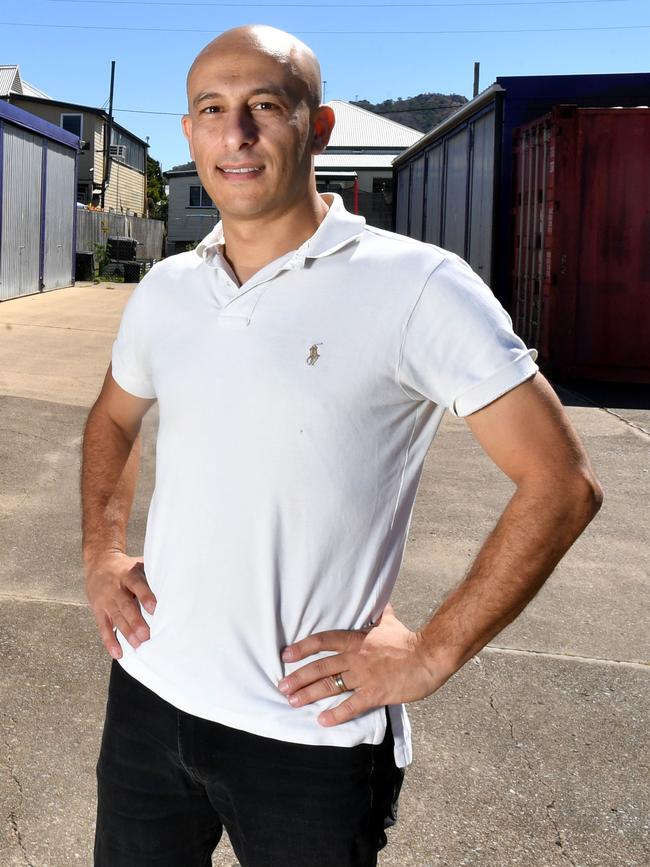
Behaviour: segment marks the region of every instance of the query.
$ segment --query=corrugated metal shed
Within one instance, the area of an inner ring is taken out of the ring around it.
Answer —
[[[396,216],[396,231],[455,252],[467,260],[488,285],[492,285],[493,269],[493,243],[492,220],[494,205],[494,180],[492,170],[498,145],[495,132],[498,126],[495,118],[501,86],[493,85],[457,111],[395,160],[398,192]]]
[[[74,283],[76,208],[76,173],[79,139],[62,129],[0,100],[0,301]]]
[[[384,147],[398,150],[412,145],[422,137],[422,133],[374,113],[341,100],[332,100],[327,103],[334,111],[336,122],[328,148],[373,147]]]

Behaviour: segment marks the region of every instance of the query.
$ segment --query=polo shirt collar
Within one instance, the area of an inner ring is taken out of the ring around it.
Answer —
[[[327,213],[314,234],[292,253],[288,255],[294,267],[302,267],[306,259],[314,259],[324,257],[340,249],[360,237],[365,227],[365,218],[347,211],[339,194],[333,193],[325,193],[320,196],[329,206]],[[196,249],[196,253],[206,264],[230,270],[223,254],[224,240],[223,224],[221,220],[199,244]]]

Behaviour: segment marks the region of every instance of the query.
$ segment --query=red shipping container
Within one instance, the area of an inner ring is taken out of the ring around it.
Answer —
[[[514,328],[528,344],[538,348],[544,369],[553,374],[571,377],[650,383],[650,108],[581,108],[557,104],[550,113],[515,130],[513,141],[514,171],[513,185],[511,281]]]

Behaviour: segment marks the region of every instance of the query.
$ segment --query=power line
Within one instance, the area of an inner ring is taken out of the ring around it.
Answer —
[[[404,31],[392,30],[384,31],[380,30],[368,31],[359,30],[353,31],[346,30],[328,31],[292,31],[297,35],[335,35],[376,36],[385,35],[390,36],[413,35],[462,35],[544,33],[600,31],[616,31],[650,29],[650,25],[640,25],[555,28],[492,29],[456,30],[414,30]],[[143,33],[190,33],[208,35],[217,35],[226,31],[220,31],[191,28],[136,28],[123,26],[55,24],[14,22],[0,22],[0,26],[33,28],[113,31]]]
[[[528,3],[521,0],[498,0],[494,2],[476,2],[471,2],[398,3],[312,3],[308,4],[296,3],[274,3],[273,8],[299,8],[303,9],[316,8],[427,8],[460,7],[477,7],[524,6],[612,3],[630,2],[627,0],[532,0]],[[268,8],[262,3],[185,2],[177,0],[153,0],[149,2],[145,0],[48,0],[48,2],[85,4],[157,6],[162,6],[238,8],[242,7],[257,8]]]
[[[116,112],[122,112],[143,114],[156,115],[161,115],[174,116],[179,117],[184,116],[185,113],[181,112],[180,113],[174,112],[160,111],[144,110],[126,109],[122,109],[114,108],[113,111]]]
[[[409,112],[436,111],[451,109],[458,109],[467,103],[455,103],[454,105],[448,106],[423,106],[411,108],[391,109],[380,111],[372,109],[363,109],[377,115],[400,114]],[[185,112],[174,112],[147,110],[125,109],[113,108],[114,112],[136,113],[141,114],[179,117],[184,116]]]

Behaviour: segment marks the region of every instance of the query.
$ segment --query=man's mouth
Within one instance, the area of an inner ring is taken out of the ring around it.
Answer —
[[[229,167],[221,166],[219,170],[226,174],[248,174],[259,173],[262,169],[262,167],[251,166],[249,167]]]

